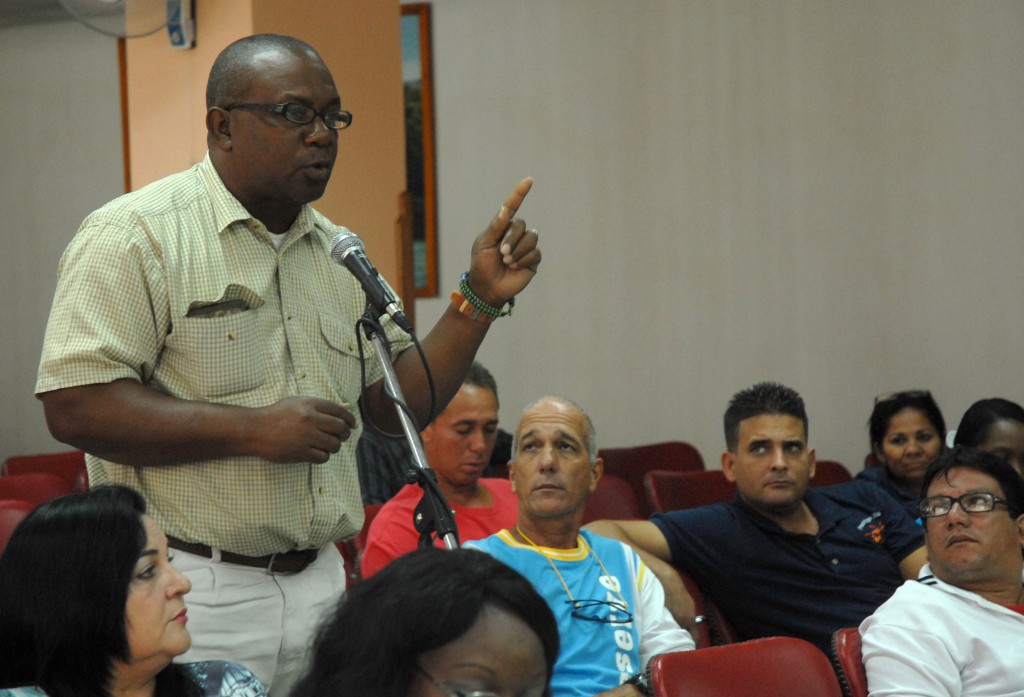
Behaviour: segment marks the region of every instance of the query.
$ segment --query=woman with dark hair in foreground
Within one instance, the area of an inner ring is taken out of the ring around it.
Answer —
[[[186,628],[187,612],[183,597],[191,587],[189,581],[169,563],[166,536],[145,512],[145,504],[139,493],[121,486],[105,486],[50,501],[31,512],[14,532],[0,560],[0,688],[1,697],[266,697],[263,687],[244,667],[222,661],[178,665],[170,662],[189,648],[191,639]]]
[[[320,632],[309,672],[295,687],[291,697],[437,697],[514,695],[518,697],[547,697],[552,670],[559,651],[558,629],[549,607],[523,576],[485,553],[469,549],[448,550],[424,549],[401,556],[374,576],[353,586]]]

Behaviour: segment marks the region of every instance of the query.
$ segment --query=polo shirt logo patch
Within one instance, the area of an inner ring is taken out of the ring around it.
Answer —
[[[858,530],[862,531],[865,537],[871,540],[874,544],[879,545],[885,542],[885,523],[881,519],[881,512],[876,511],[869,516],[863,519],[858,525]]]

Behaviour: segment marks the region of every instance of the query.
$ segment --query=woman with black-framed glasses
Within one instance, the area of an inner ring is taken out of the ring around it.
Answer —
[[[920,498],[921,485],[927,468],[945,451],[945,424],[942,413],[930,392],[923,390],[910,390],[885,394],[876,397],[869,423],[869,430],[872,455],[878,466],[866,469],[858,474],[856,478],[873,482],[884,489],[901,503],[912,518],[918,518],[917,504]]]

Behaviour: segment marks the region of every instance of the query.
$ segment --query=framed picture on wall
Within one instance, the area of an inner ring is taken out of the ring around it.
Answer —
[[[437,272],[437,219],[432,66],[431,57],[431,8],[428,2],[401,5],[401,37],[405,114],[407,189],[410,195],[412,219],[412,251],[415,297],[435,297],[438,291]]]

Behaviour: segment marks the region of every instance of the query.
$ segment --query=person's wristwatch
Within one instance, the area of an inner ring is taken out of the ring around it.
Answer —
[[[641,671],[626,680],[623,684],[632,685],[636,687],[645,697],[653,697],[653,694],[646,671]]]

